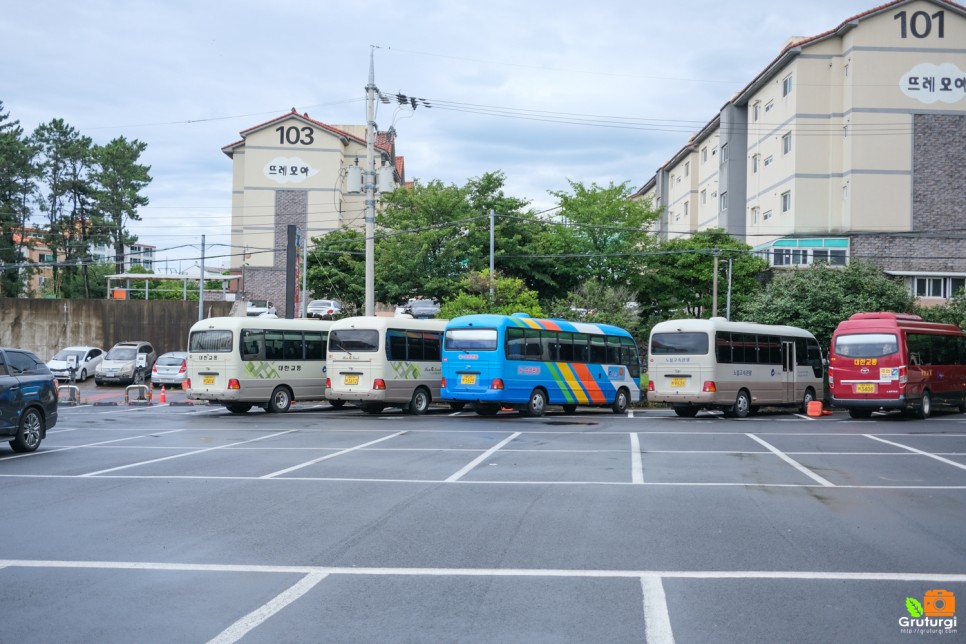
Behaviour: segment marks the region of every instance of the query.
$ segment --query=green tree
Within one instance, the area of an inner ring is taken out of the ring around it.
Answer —
[[[960,289],[942,305],[925,307],[917,306],[916,312],[928,321],[959,325],[962,328],[966,329],[966,291]]]
[[[592,183],[589,188],[578,182],[568,181],[573,194],[563,191],[549,192],[558,199],[559,210],[554,217],[558,225],[544,237],[537,252],[561,256],[555,278],[558,293],[572,291],[587,281],[637,289],[642,286],[643,272],[642,252],[652,246],[653,240],[646,230],[658,216],[647,204],[629,199],[632,192],[626,182],[618,185],[611,183],[605,188]]]
[[[563,319],[610,324],[624,328],[637,338],[642,337],[641,318],[631,289],[621,286],[614,287],[598,283],[585,283],[566,296],[553,299],[546,307],[550,317]]]
[[[151,182],[150,167],[137,162],[148,145],[138,140],[129,141],[123,136],[113,140],[106,145],[94,147],[94,159],[96,166],[93,176],[96,188],[96,208],[103,217],[107,235],[115,251],[115,269],[118,274],[124,271],[124,247],[137,241],[137,237],[126,229],[126,221],[140,221],[139,207],[147,205],[150,199],[140,193]]]
[[[727,233],[721,228],[698,232],[689,238],[679,238],[663,242],[654,254],[647,257],[647,277],[637,299],[646,315],[658,319],[668,319],[684,317],[702,318],[710,317],[713,308],[714,256],[718,254],[718,315],[722,316],[726,313],[728,260],[732,259],[731,272],[732,311],[739,311],[743,303],[760,288],[759,276],[767,269],[767,261],[750,254],[750,247]]]
[[[527,288],[523,280],[519,278],[504,277],[495,272],[493,283],[494,297],[491,303],[489,296],[490,275],[488,269],[478,272],[471,272],[463,278],[460,292],[441,302],[439,317],[449,319],[463,315],[479,313],[510,314],[521,312],[526,313],[534,317],[541,317],[543,313],[536,292]]]
[[[859,312],[890,311],[900,313],[913,313],[915,302],[900,280],[890,277],[875,265],[853,259],[846,267],[834,267],[822,262],[804,269],[776,271],[773,280],[763,289],[752,295],[742,310],[742,320],[771,324],[785,324],[804,328],[812,332],[824,347],[828,347],[833,332],[838,323]]]
[[[19,121],[10,119],[9,112],[5,112],[0,100],[0,297],[18,297],[24,293],[30,271],[23,270],[21,257],[26,255],[28,239],[25,233],[30,212],[30,203],[35,194],[37,170],[33,160],[36,154],[36,146],[25,136]]]
[[[307,253],[308,267],[306,278],[306,286],[313,298],[335,298],[341,300],[345,313],[361,307],[365,299],[365,264],[364,259],[365,245],[364,234],[355,230],[341,229],[313,239],[313,248]]]

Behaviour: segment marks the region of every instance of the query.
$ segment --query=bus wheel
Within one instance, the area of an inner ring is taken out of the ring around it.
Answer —
[[[524,415],[530,417],[538,417],[543,415],[546,405],[546,395],[544,391],[538,388],[533,390],[526,405],[520,410]]]
[[[931,395],[928,390],[924,390],[922,396],[919,406],[916,411],[916,417],[920,419],[927,419],[931,414]]]
[[[629,403],[629,399],[627,390],[623,388],[620,388],[617,393],[611,408],[614,413],[618,414],[622,414],[626,413]]]
[[[673,410],[677,416],[681,417],[685,417],[692,418],[696,416],[699,410],[698,406],[673,406]]]
[[[966,394],[964,394],[964,396],[959,403],[957,408],[959,413],[966,413]]]
[[[430,404],[430,394],[425,388],[419,387],[415,391],[407,409],[408,412],[415,415],[422,415],[426,413]]]
[[[806,389],[800,409],[800,413],[806,414],[808,411],[809,402],[810,403],[816,400],[815,391],[810,387]]]
[[[725,410],[724,415],[729,418],[744,418],[748,416],[750,412],[751,406],[750,396],[746,390],[743,389],[739,391],[734,404],[731,408]]]
[[[269,401],[267,411],[271,413],[284,413],[288,411],[291,405],[292,399],[290,391],[285,387],[279,385],[273,392]]]
[[[851,418],[858,419],[865,419],[870,418],[872,414],[872,410],[868,409],[849,409],[849,414]]]
[[[475,406],[475,410],[478,415],[485,416],[494,416],[500,411],[501,407],[499,404],[480,403]]]
[[[235,414],[245,414],[254,406],[250,403],[229,402],[224,405],[230,413]]]
[[[569,414],[574,414],[577,408],[577,405],[573,404],[566,404],[562,406],[564,413]]]

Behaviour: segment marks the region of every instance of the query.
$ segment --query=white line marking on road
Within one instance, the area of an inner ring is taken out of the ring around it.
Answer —
[[[966,465],[961,464],[934,454],[930,453],[902,444],[882,439],[872,435],[864,434],[863,436],[880,442],[898,447],[920,455],[926,456],[961,469],[966,470]]]
[[[787,580],[882,581],[966,583],[966,573],[862,572],[812,571],[773,571],[751,570],[744,571],[694,570],[547,569],[491,568],[402,568],[380,567],[337,567],[294,565],[222,564],[111,561],[39,560],[0,560],[0,567],[173,571],[196,572],[273,573],[390,576],[427,576],[592,578],[609,579],[659,578],[664,579],[766,579]]]
[[[673,632],[671,627],[667,603],[662,581],[659,576],[641,576],[641,582],[642,588],[645,631],[645,639],[648,644],[674,644]]]
[[[224,446],[217,446],[158,458],[129,464],[79,475],[81,477],[94,477],[102,474],[130,468],[184,457],[217,450],[221,450]],[[232,445],[237,445],[259,441],[291,433],[299,430],[293,429],[235,443]]]
[[[314,572],[308,574],[295,584],[262,606],[241,618],[217,636],[209,641],[209,644],[232,644],[240,640],[251,631],[301,597],[329,575],[322,573]]]
[[[636,433],[630,433],[631,451],[632,483],[639,484],[644,483],[643,475],[643,471],[641,451],[639,438]]]
[[[522,432],[516,432],[505,439],[482,454],[460,470],[446,479],[446,482],[452,482],[457,481],[504,446],[522,434]]]
[[[759,443],[786,462],[794,467],[805,475],[826,487],[835,487],[835,485],[826,479],[808,469],[767,442],[752,434],[745,434],[750,438]]]
[[[270,479],[329,459],[358,450],[377,443],[394,438],[408,432],[404,430],[387,436],[362,444],[336,452],[281,470],[259,477],[262,479]]]

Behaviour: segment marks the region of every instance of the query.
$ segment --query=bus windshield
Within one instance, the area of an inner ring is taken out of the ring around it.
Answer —
[[[497,329],[480,329],[456,328],[447,330],[445,334],[445,348],[449,350],[496,350],[498,342]]]
[[[709,350],[709,337],[707,333],[701,332],[676,332],[672,333],[655,333],[652,337],[650,353],[657,355],[706,355]]]
[[[897,353],[898,349],[897,337],[893,334],[881,333],[870,333],[868,334],[857,334],[841,335],[836,338],[833,350],[836,355],[854,358],[877,358]]]

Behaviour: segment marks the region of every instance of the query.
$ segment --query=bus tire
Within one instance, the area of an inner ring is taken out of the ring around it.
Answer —
[[[422,415],[427,412],[431,401],[430,392],[423,387],[418,387],[414,392],[411,400],[406,410],[413,415]]]
[[[957,407],[959,413],[966,413],[966,394],[964,394],[959,403]]]
[[[254,406],[250,403],[230,402],[225,404],[225,406],[228,411],[233,414],[245,414]]]
[[[870,418],[872,414],[872,410],[868,409],[849,409],[848,412],[850,417],[854,419],[865,419]]]
[[[501,407],[499,404],[485,403],[479,403],[475,405],[475,410],[478,415],[485,416],[495,416],[500,411]]]
[[[927,419],[931,414],[931,395],[928,389],[923,391],[919,406],[916,409],[916,417],[920,419]]]
[[[743,389],[738,392],[734,405],[724,411],[725,417],[732,418],[746,418],[749,414],[751,410],[751,399],[747,390]]]
[[[537,388],[532,391],[526,404],[521,410],[522,414],[529,417],[539,417],[543,415],[547,404],[547,399],[546,394],[543,389]]]
[[[696,416],[699,410],[698,406],[684,405],[677,405],[672,407],[674,412],[677,416],[682,417],[692,418]]]
[[[576,412],[577,406],[576,404],[566,404],[561,406],[563,410],[565,414],[572,414]]]
[[[810,387],[808,387],[804,394],[803,400],[800,407],[800,413],[807,414],[809,403],[810,403],[816,400],[815,391]]]
[[[269,401],[267,411],[271,413],[285,413],[290,409],[292,400],[292,395],[288,388],[283,386],[279,386],[273,391]]]
[[[611,407],[612,411],[617,414],[626,414],[629,404],[629,395],[628,390],[622,387],[617,392],[613,403]]]

